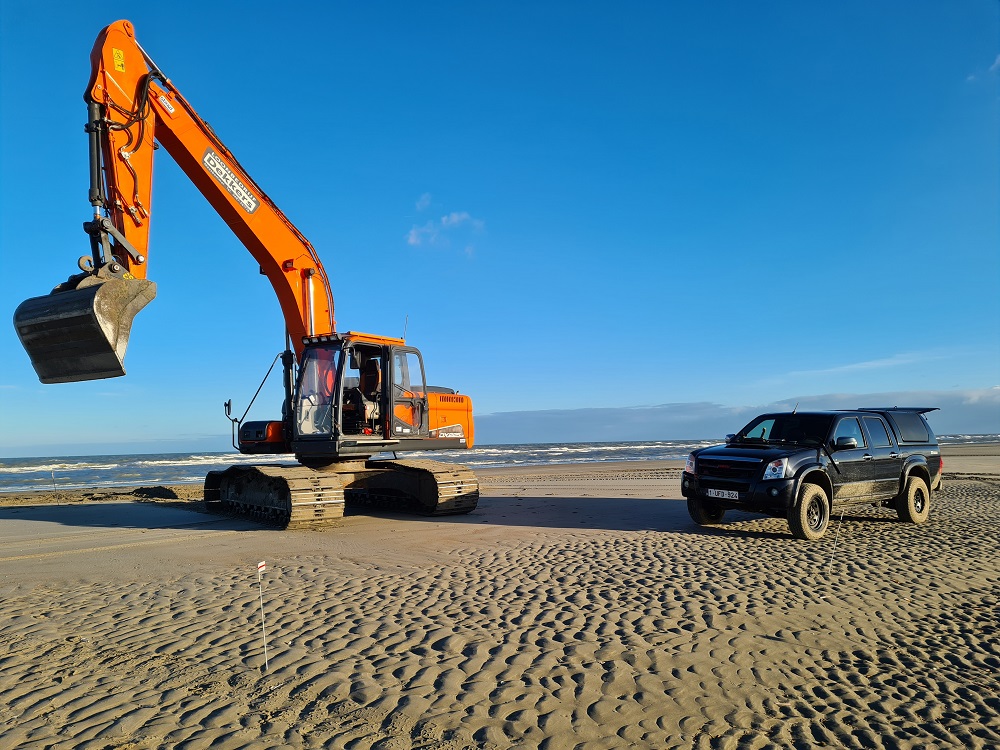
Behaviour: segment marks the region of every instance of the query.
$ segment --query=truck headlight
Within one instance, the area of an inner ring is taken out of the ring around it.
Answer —
[[[687,458],[684,471],[691,474],[695,474],[695,458],[692,452]]]
[[[782,458],[771,462],[766,467],[763,476],[763,480],[781,479],[785,478],[785,474],[787,469],[788,458]]]

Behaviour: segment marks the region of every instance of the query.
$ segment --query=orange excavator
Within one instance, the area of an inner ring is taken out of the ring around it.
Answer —
[[[422,459],[399,460],[398,451],[471,448],[474,438],[471,398],[451,389],[427,386],[421,354],[402,339],[336,330],[331,284],[315,249],[242,168],[238,161],[137,43],[132,23],[121,20],[101,30],[91,54],[92,72],[84,97],[87,102],[92,220],[83,223],[90,240],[90,253],[79,258],[79,272],[46,295],[26,300],[15,310],[14,326],[42,384],[124,376],[124,357],[135,315],[155,297],[156,285],[147,279],[153,152],[161,144],[238,237],[272,284],[286,323],[286,349],[281,354],[285,397],[279,421],[248,421],[231,417],[231,402],[224,406],[233,426],[233,445],[244,454],[293,454],[298,463],[239,466],[208,473],[204,498],[213,507],[250,516],[284,528],[320,528],[342,518],[346,500],[413,510],[433,515],[471,512],[477,505],[480,490],[474,473],[463,466]]]

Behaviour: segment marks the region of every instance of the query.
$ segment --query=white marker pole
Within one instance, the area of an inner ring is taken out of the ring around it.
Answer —
[[[264,618],[264,614],[262,592],[262,574],[266,569],[266,561],[260,561],[257,566],[258,582],[259,586],[261,614],[262,634],[265,662],[265,672],[268,668],[268,661],[266,645],[266,632]]]

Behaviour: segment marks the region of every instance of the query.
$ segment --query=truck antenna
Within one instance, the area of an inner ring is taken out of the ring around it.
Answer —
[[[404,321],[404,328],[403,333],[401,338],[405,339],[406,335],[406,331],[408,326],[408,314],[407,314]]]
[[[795,414],[797,411],[797,409],[799,402],[796,402],[795,406],[793,409],[792,414]]]

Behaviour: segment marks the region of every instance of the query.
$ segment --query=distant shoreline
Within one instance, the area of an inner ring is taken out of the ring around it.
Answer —
[[[90,458],[98,458],[195,455],[208,456],[238,454],[234,448],[230,449],[178,451],[174,450],[107,453],[42,454],[27,456],[0,456],[0,463],[45,460],[78,460]],[[635,446],[671,443],[693,443],[710,444],[723,442],[724,438],[719,436],[708,438],[668,439],[645,440],[570,441],[543,443],[500,443],[476,444],[473,450],[501,449],[516,447],[534,446],[538,448],[572,446],[630,445]],[[958,434],[937,435],[940,446],[987,445],[1000,445],[1000,434]]]
[[[679,499],[679,478],[685,462],[681,459],[646,459],[642,460],[611,460],[569,463],[530,464],[474,469],[482,484],[484,495],[494,490],[499,494],[507,494],[507,484],[555,483],[561,484],[563,496],[589,496],[593,489],[587,484],[593,480],[638,481],[661,481],[668,477],[676,483],[678,492],[675,499]],[[112,486],[99,486],[63,489],[59,487],[0,492],[0,506],[100,502],[196,502],[202,500],[201,480],[188,482],[137,483]],[[1000,443],[942,445],[945,479],[980,477],[1000,478]],[[607,481],[602,481],[602,491],[607,491]]]

